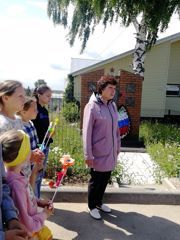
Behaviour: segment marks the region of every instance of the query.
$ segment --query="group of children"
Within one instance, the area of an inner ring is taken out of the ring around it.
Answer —
[[[40,199],[40,188],[46,165],[48,154],[48,146],[41,151],[38,147],[42,142],[49,125],[49,118],[47,109],[44,106],[49,103],[51,97],[51,89],[45,85],[39,87],[34,90],[34,97],[25,97],[25,92],[21,83],[17,81],[8,80],[0,83],[0,206],[0,239],[4,240],[21,240],[25,239],[50,240],[52,239],[52,233],[44,224],[45,220],[53,213],[53,206],[50,201]],[[51,138],[48,144],[49,144],[53,141]]]

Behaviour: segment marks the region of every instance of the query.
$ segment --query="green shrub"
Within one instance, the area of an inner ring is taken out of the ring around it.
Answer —
[[[62,149],[56,146],[57,147],[51,147],[49,151],[47,166],[46,171],[46,176],[47,178],[55,180],[55,178],[56,172],[61,171],[61,165],[59,161],[60,159],[63,155]]]
[[[78,121],[80,118],[79,108],[78,107],[76,103],[72,102],[70,103],[64,103],[62,110],[62,114],[66,120],[66,121],[70,123],[74,123]]]
[[[114,181],[118,182],[119,185],[121,182],[121,173],[123,172],[123,168],[122,164],[118,162],[114,170],[112,171],[111,176],[110,183]]]
[[[148,152],[153,160],[157,162],[163,171],[169,176],[174,177],[178,175],[179,174],[180,166],[180,128],[176,125],[166,124],[158,123],[160,122],[153,123],[146,121],[145,121],[141,123],[140,130],[140,137],[143,138]]]
[[[180,129],[177,125],[163,124],[158,122],[152,123],[148,121],[145,121],[141,123],[140,128],[140,138],[141,136],[144,140],[146,144],[151,143],[155,143],[160,142],[164,144],[168,142],[170,143],[173,142],[180,143]]]
[[[170,143],[163,144],[160,142],[159,142],[155,144],[149,144],[147,148],[148,151],[152,158],[153,159],[158,163],[161,168],[168,176],[175,177],[177,176],[179,171],[180,157],[180,145],[176,143],[174,143],[168,144]]]

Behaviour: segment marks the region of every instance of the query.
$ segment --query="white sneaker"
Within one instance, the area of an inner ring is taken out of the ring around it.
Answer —
[[[101,216],[97,208],[95,208],[91,210],[89,208],[89,212],[91,216],[92,217],[97,220],[100,220],[101,218]]]
[[[104,212],[109,213],[111,212],[111,210],[107,205],[103,204],[101,206],[97,206],[98,209]]]

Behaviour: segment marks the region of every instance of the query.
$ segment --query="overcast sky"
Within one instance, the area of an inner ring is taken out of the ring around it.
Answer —
[[[103,31],[103,27],[99,26],[89,40],[86,49],[82,55],[79,54],[81,42],[76,41],[74,47],[71,48],[66,40],[66,36],[67,32],[61,26],[55,27],[47,15],[47,0],[1,0],[0,3],[0,80],[10,79],[14,79],[22,81],[25,87],[29,86],[33,88],[34,86],[34,82],[38,79],[44,79],[52,89],[63,90],[65,86],[65,80],[70,70],[71,58],[87,58],[104,59],[118,54],[131,49],[135,46],[134,30],[133,26],[126,29],[117,25],[114,25],[107,28],[105,32]],[[172,19],[168,29],[165,33],[159,35],[161,38],[175,33],[180,32],[180,22],[175,14]]]

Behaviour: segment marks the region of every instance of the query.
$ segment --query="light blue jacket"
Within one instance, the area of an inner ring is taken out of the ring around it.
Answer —
[[[0,207],[0,240],[4,240],[5,238],[3,228],[3,223],[7,223],[9,220],[13,219],[17,219],[17,211],[15,207],[12,199],[10,196],[10,190],[6,182],[4,165],[2,159],[2,147],[0,144]]]

